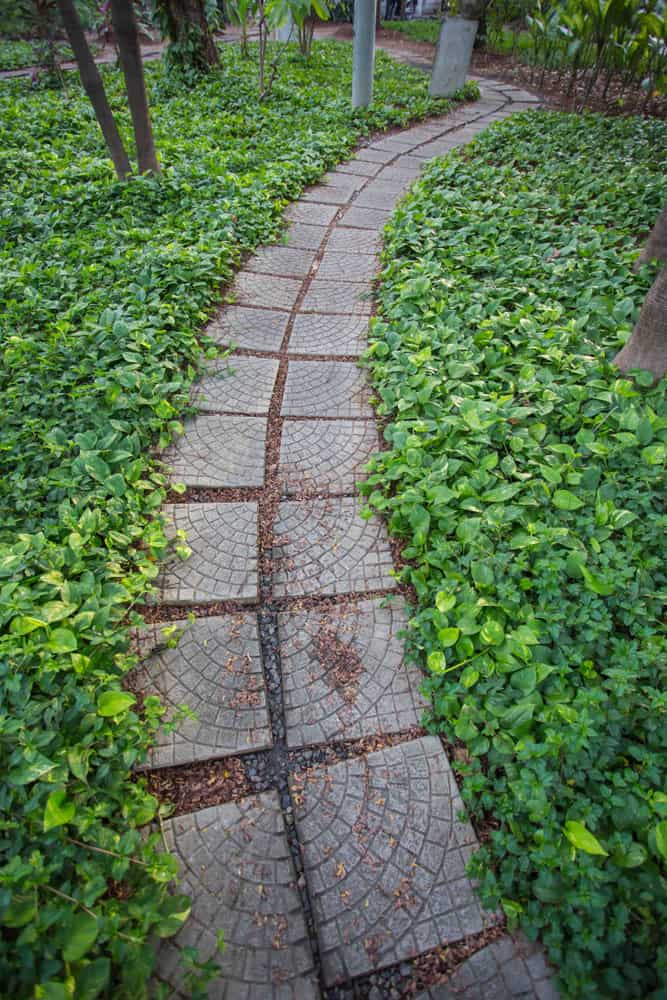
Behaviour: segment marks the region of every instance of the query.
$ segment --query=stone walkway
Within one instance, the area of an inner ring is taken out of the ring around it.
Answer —
[[[259,250],[235,280],[235,304],[225,307],[209,328],[217,342],[238,347],[230,361],[213,363],[192,394],[200,411],[163,459],[189,488],[184,501],[164,507],[170,533],[185,532],[191,556],[167,564],[159,580],[160,621],[176,620],[186,632],[175,650],[160,640],[162,625],[146,630],[138,682],[145,690],[157,690],[171,709],[186,701],[197,714],[163,735],[150,766],[180,765],[241,754],[257,794],[166,821],[165,838],[180,861],[183,889],[194,897],[192,916],[178,936],[159,950],[159,977],[183,997],[178,948],[195,944],[204,958],[215,954],[218,927],[226,938],[221,974],[209,996],[229,1000],[401,997],[411,990],[418,956],[444,945],[464,942],[472,955],[446,984],[433,987],[422,998],[556,997],[541,951],[494,932],[498,916],[483,912],[464,868],[476,846],[443,745],[418,728],[424,707],[418,672],[404,662],[401,637],[407,610],[397,589],[386,526],[379,518],[361,519],[357,485],[379,440],[364,372],[356,365],[365,343],[381,231],[395,204],[428,160],[467,142],[492,122],[537,103],[535,98],[512,87],[485,82],[480,102],[366,145],[289,208],[287,242]],[[183,608],[194,610],[194,623],[183,619]]]

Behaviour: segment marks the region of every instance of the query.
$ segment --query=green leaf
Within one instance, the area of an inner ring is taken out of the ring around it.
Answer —
[[[136,701],[135,696],[127,692],[121,691],[107,691],[100,695],[97,702],[97,711],[99,716],[106,717],[113,717],[123,715]]]
[[[460,629],[453,627],[440,629],[438,632],[438,639],[439,641],[445,649],[455,645],[459,638],[460,634]]]
[[[190,897],[183,895],[176,895],[167,897],[161,909],[161,918],[154,930],[158,937],[163,938],[172,936],[178,932],[190,915],[192,903]]]
[[[584,501],[569,490],[561,489],[555,491],[552,499],[553,505],[559,509],[567,511],[573,511],[579,509],[584,506]]]
[[[76,982],[74,995],[77,1000],[95,1000],[108,985],[110,977],[111,967],[109,959],[102,957],[78,967],[76,974]]]
[[[667,860],[667,819],[659,823],[655,828],[655,841],[656,847],[663,859]]]
[[[605,596],[611,595],[616,589],[613,583],[607,582],[597,575],[592,572],[583,564],[580,564],[580,570],[585,582],[587,588],[598,595]]]
[[[68,629],[62,628],[57,628],[52,631],[46,646],[53,652],[61,653],[74,652],[77,648],[77,641],[75,633]]]
[[[63,949],[63,957],[65,961],[78,961],[88,952],[96,940],[98,933],[98,925],[96,917],[84,912],[78,912],[73,917],[67,929],[67,940]]]
[[[456,598],[455,596],[444,591],[439,591],[436,595],[436,609],[442,613],[445,613],[452,609],[456,604]]]
[[[589,854],[593,855],[608,856],[608,853],[594,835],[587,829],[585,825],[577,821],[567,821],[563,829],[566,837],[575,848]]]
[[[441,673],[444,671],[446,664],[445,654],[440,651],[432,651],[427,658],[427,666],[430,671],[436,674]]]
[[[46,831],[71,822],[75,815],[76,811],[76,806],[74,802],[68,799],[66,790],[61,790],[52,791],[47,800],[44,812],[43,825],[44,830]]]
[[[485,587],[493,586],[494,581],[494,574],[492,570],[487,564],[479,562],[475,562],[471,564],[471,573],[474,581],[478,586]]]
[[[505,638],[505,634],[501,625],[496,621],[492,619],[487,619],[480,631],[480,636],[483,642],[487,644],[496,646],[502,644]]]

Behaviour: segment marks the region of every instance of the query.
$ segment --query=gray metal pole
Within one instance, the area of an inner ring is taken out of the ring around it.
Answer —
[[[354,7],[354,35],[353,58],[352,107],[366,107],[371,103],[373,90],[376,0],[355,0]]]

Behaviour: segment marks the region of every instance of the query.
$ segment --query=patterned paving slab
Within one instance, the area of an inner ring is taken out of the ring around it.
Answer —
[[[214,807],[164,822],[167,847],[177,855],[181,870],[181,891],[193,897],[192,915],[177,936],[164,942],[158,954],[158,976],[177,989],[180,985],[178,964],[180,947],[196,946],[203,960],[215,955],[217,931],[224,931],[224,954],[216,956],[221,966],[221,977],[208,987],[209,1000],[318,1000],[320,995],[314,971],[314,964],[295,881],[295,874],[286,839],[277,793],[269,792],[256,797]]]
[[[246,270],[262,274],[278,275],[303,279],[309,272],[315,258],[315,251],[311,251],[279,245],[260,249],[246,264]]]
[[[456,818],[463,806],[446,755],[436,737],[426,737],[292,778],[299,836],[304,846],[304,861],[315,917],[325,982],[330,986],[340,979],[364,974],[483,929],[484,917],[464,868],[477,842],[472,827]]]
[[[374,208],[382,210],[386,210],[394,207],[400,198],[404,195],[407,185],[398,182],[380,181],[379,180],[374,182],[361,192],[358,198],[355,202],[355,206]]]
[[[357,188],[353,185],[344,186],[338,185],[319,184],[307,191],[302,197],[301,201],[335,205],[339,206],[345,204],[354,193]]]
[[[240,304],[263,307],[274,309],[283,309],[288,311],[292,309],[301,290],[302,281],[293,278],[254,274],[249,271],[241,271],[237,276],[232,290]]]
[[[383,211],[378,209],[359,207],[353,206],[347,209],[339,225],[342,227],[346,227],[368,229],[375,232],[381,230],[388,220],[391,214],[390,210]]]
[[[200,415],[184,424],[184,435],[162,455],[162,459],[171,470],[171,480],[184,483],[189,486],[216,488],[239,487],[258,487],[264,484],[264,459],[267,422],[265,418],[215,415]]]
[[[371,315],[371,304],[370,297],[371,291],[370,282],[350,281],[330,281],[318,276],[312,282],[305,296],[301,307],[304,312],[333,313],[349,315]]]
[[[163,507],[166,535],[172,539],[177,531],[184,531],[191,555],[184,561],[175,556],[167,562],[156,582],[162,603],[176,605],[199,604],[228,600],[250,602],[258,600],[258,574],[257,504],[253,502],[227,503],[168,504]]]
[[[419,169],[395,166],[389,166],[384,168],[379,177],[383,180],[401,183],[407,187],[417,179],[420,175]]]
[[[353,193],[363,186],[366,182],[366,178],[357,174],[352,174],[348,172],[344,172],[337,168],[325,174],[322,179],[326,184],[336,187],[343,188],[349,192],[351,197]]]
[[[479,951],[461,965],[446,983],[434,986],[418,996],[417,1000],[558,1000],[559,993],[552,980],[542,949],[524,938],[515,941],[506,936]]]
[[[333,314],[304,314],[298,313],[295,317],[287,351],[293,354],[332,355],[349,356],[360,355],[367,347],[368,318],[363,316],[349,316]]]
[[[221,411],[233,414],[267,414],[279,365],[279,360],[236,356],[228,360],[214,362],[209,368],[214,374],[202,378],[193,386],[192,401],[202,412]]]
[[[373,422],[345,420],[335,421],[291,421],[287,419],[283,425],[280,456],[279,475],[282,493],[286,495],[302,494],[310,492],[351,493],[355,492],[357,484],[366,478],[363,468],[380,446],[378,432]]]
[[[309,249],[318,249],[322,242],[326,234],[326,226],[303,224],[298,222],[294,222],[287,228],[286,245],[291,247]]]
[[[381,165],[380,163],[360,159],[356,158],[346,163],[341,164],[336,168],[337,172],[346,173],[361,176],[372,176],[377,172]]]
[[[394,599],[389,607],[382,607],[382,600],[370,600],[300,613],[285,613],[278,617],[288,746],[295,747],[325,743],[331,740],[354,739],[373,734],[399,732],[419,724],[428,702],[418,693],[422,678],[418,670],[404,664],[403,643],[396,635],[407,626],[407,617],[402,599]]]
[[[291,205],[286,211],[285,216],[289,221],[303,223],[309,225],[328,226],[334,219],[338,211],[338,205],[325,205],[308,202],[298,202]]]
[[[173,732],[161,732],[149,759],[152,767],[177,765],[269,747],[272,743],[260,649],[257,619],[253,613],[232,616],[201,618],[191,624],[181,621],[172,623],[176,628],[185,629],[176,649],[165,644],[134,672],[134,682],[143,693],[157,693],[167,708],[166,722],[170,720],[181,705],[186,704],[196,714],[196,719],[182,719]]]
[[[412,139],[410,130],[407,130],[399,136],[393,136],[387,137],[372,143],[367,149],[375,151],[387,152],[393,156],[403,151],[412,149],[417,144],[417,140]]]
[[[392,159],[396,155],[396,151],[390,151],[378,149],[374,147],[369,146],[361,148],[356,155],[357,161],[365,161],[379,164],[383,164]]]
[[[240,306],[227,306],[207,328],[207,333],[220,344],[227,345],[233,343],[242,348],[260,351],[279,351],[281,346],[289,318],[288,314],[284,312]]]
[[[353,362],[327,361],[297,361],[289,363],[281,414],[289,416],[371,417],[372,410],[368,401],[370,394],[364,371]]]
[[[336,281],[350,282],[369,281],[374,277],[379,265],[377,257],[369,255],[326,251],[321,259],[317,273],[318,280],[326,279]]]
[[[381,247],[381,241],[376,231],[363,229],[337,229],[332,232],[327,244],[327,250],[335,252],[362,253],[377,255]]]
[[[393,564],[384,522],[378,518],[362,519],[359,513],[362,504],[352,497],[280,502],[276,522],[274,540],[273,588],[276,596],[301,596],[309,594],[340,594],[369,591],[396,587],[392,574]]]

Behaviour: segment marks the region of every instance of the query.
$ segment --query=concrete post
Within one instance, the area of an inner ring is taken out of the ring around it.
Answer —
[[[371,103],[373,91],[374,59],[375,45],[375,26],[376,4],[375,0],[355,0],[354,9],[353,77],[352,86],[352,107],[366,107]]]
[[[432,72],[430,87],[430,95],[436,97],[450,97],[463,86],[469,69],[478,21],[460,17],[445,17],[441,27]]]

